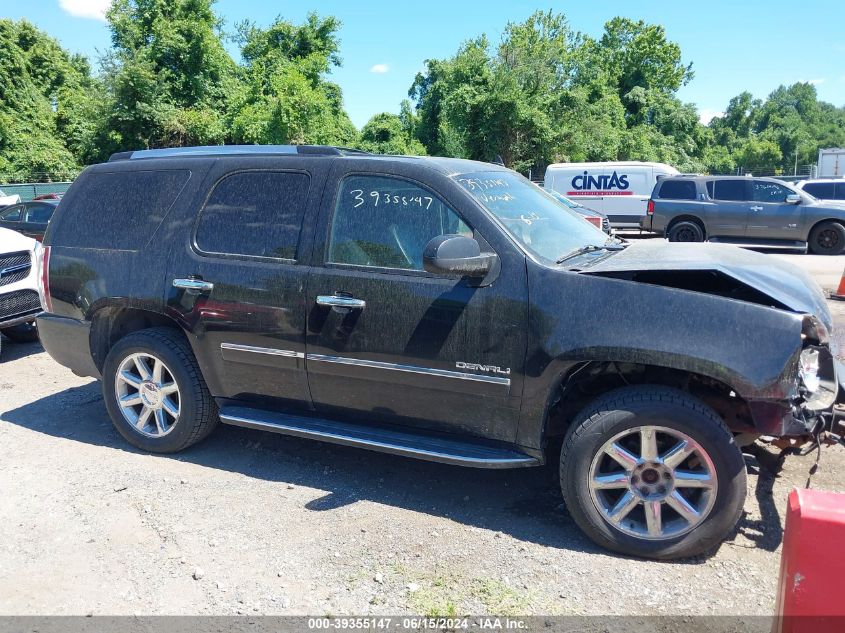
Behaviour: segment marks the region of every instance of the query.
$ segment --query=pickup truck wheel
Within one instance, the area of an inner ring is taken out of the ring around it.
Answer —
[[[713,410],[682,391],[658,386],[631,386],[611,392],[593,402],[577,416],[570,428],[561,453],[560,480],[566,506],[579,527],[599,545],[624,554],[655,559],[671,559],[694,556],[715,548],[736,527],[746,495],[746,476],[744,460],[731,433]]]
[[[845,249],[845,226],[835,221],[829,221],[821,223],[812,230],[809,240],[809,248],[812,253],[823,255],[841,255]]]
[[[673,224],[669,230],[667,235],[669,242],[703,242],[705,236],[702,227],[696,222],[689,220],[685,220]]]
[[[29,343],[39,341],[37,328],[34,322],[30,323],[25,323],[5,328],[0,329],[4,335],[12,341],[16,343]]]
[[[165,453],[177,452],[203,439],[211,432],[218,422],[217,407],[208,390],[189,345],[179,333],[168,328],[152,328],[130,334],[116,343],[108,353],[103,370],[103,394],[109,414],[117,430],[133,446],[150,452]]]

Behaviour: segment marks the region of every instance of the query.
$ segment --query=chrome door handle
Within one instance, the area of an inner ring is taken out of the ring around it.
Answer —
[[[753,206],[749,208],[751,209],[749,210],[756,211],[762,211],[764,207],[760,206]]]
[[[183,289],[196,292],[206,292],[211,291],[214,287],[213,283],[204,281],[199,279],[183,278],[178,278],[173,280],[172,285],[175,288]]]
[[[365,308],[366,302],[363,300],[350,297],[334,295],[320,295],[316,297],[316,304],[322,306],[340,307],[344,308],[361,309]]]

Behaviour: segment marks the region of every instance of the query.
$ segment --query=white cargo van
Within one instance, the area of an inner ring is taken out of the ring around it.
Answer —
[[[640,218],[646,214],[647,202],[658,179],[662,177],[679,174],[678,170],[666,164],[649,162],[622,161],[617,162],[565,163],[552,164],[547,167],[544,185],[546,189],[553,190],[607,216],[612,226],[619,228],[638,228]]]

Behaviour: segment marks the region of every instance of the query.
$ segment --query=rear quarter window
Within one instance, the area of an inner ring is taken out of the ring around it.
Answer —
[[[662,183],[659,192],[659,199],[689,200],[694,200],[697,198],[696,193],[696,183],[688,180],[667,180]]]
[[[125,250],[140,250],[145,246],[160,225],[191,176],[190,170],[141,170],[135,171],[94,173],[87,175],[67,207],[63,205],[60,225],[52,239],[56,245],[81,248]]]

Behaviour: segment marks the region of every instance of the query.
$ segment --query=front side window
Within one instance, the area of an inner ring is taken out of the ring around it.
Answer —
[[[26,222],[35,223],[48,223],[50,220],[55,209],[55,205],[43,204],[37,204],[28,207],[26,213]]]
[[[426,245],[433,238],[447,234],[472,235],[472,231],[450,207],[430,191],[411,182],[392,177],[355,175],[344,178],[340,187],[332,223],[327,261],[332,263],[423,271],[423,252]]]
[[[6,210],[0,213],[0,220],[13,222],[17,222],[21,220],[22,210],[22,206],[17,206]]]
[[[775,203],[785,203],[787,195],[794,194],[791,190],[784,186],[777,183],[766,181],[754,181],[752,184],[752,193],[754,202]]]
[[[595,226],[548,194],[542,189],[516,173],[507,171],[491,171],[455,175],[454,179],[501,223],[514,239],[518,241],[525,249],[546,260],[554,262],[561,257],[585,246],[602,246],[608,243],[608,236]]]
[[[712,197],[717,200],[730,201],[747,201],[746,189],[747,180],[734,179],[732,180],[720,180],[714,181]]]
[[[205,253],[288,259],[296,259],[300,231],[307,204],[310,181],[309,175],[299,172],[249,171],[229,174],[217,183],[201,213],[196,233],[196,246]]]

